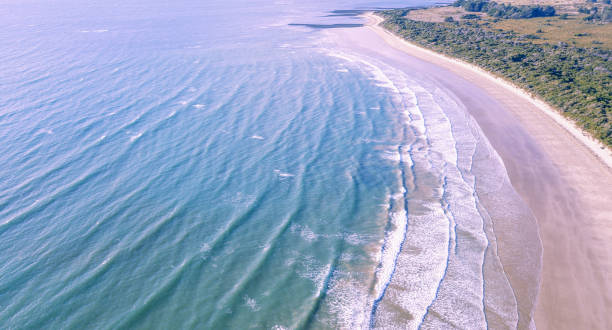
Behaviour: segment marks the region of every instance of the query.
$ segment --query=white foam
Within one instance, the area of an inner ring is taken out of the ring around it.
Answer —
[[[130,136],[130,141],[133,142],[141,137],[143,133],[141,132],[138,133],[134,135]]]
[[[104,33],[110,31],[107,29],[96,29],[94,30],[80,30],[77,32],[84,33]]]
[[[390,160],[396,163],[399,163],[401,159],[401,155],[400,154],[397,146],[390,146],[390,147],[382,152],[382,158],[385,159]]]
[[[330,51],[329,50],[326,54],[329,56],[341,59],[347,62],[353,63],[354,61],[355,63],[355,59],[352,57],[342,53]]]
[[[272,246],[268,243],[264,244],[264,245],[259,247],[264,253],[269,251],[269,250],[271,247]]]
[[[312,242],[318,239],[318,235],[313,232],[308,226],[304,225],[304,226],[296,224],[295,224],[291,226],[291,230],[293,233],[297,233],[303,239],[308,242]]]
[[[412,252],[398,254],[396,268],[393,278],[394,288],[397,287],[395,294],[385,296],[386,299],[390,299],[393,304],[407,311],[412,315],[413,319],[404,325],[404,329],[417,329],[421,320],[427,311],[430,302],[434,300],[439,282],[444,273],[448,248],[448,225],[442,211],[434,204],[430,204],[431,212],[423,215],[409,215],[410,225],[406,234],[407,238],[404,247]],[[387,325],[389,314],[379,308],[377,315],[377,324]]]
[[[256,300],[252,298],[247,295],[245,295],[244,298],[245,304],[253,311],[259,311],[260,309],[260,308],[257,304]]]
[[[290,267],[295,264],[296,260],[293,258],[287,258],[286,260],[285,258],[284,264],[286,267]]]
[[[389,284],[392,278],[395,267],[395,259],[399,256],[401,245],[404,240],[406,233],[406,227],[408,219],[406,210],[402,210],[398,212],[391,212],[389,215],[391,224],[394,229],[387,232],[382,250],[380,265],[376,273],[377,280],[374,292],[375,299],[381,299],[384,292],[385,287]]]
[[[259,140],[264,140],[264,137],[258,135],[254,135],[249,138]]]
[[[449,231],[449,223],[440,204],[435,202],[441,193],[435,189],[431,190],[430,203],[425,200],[418,203],[431,210],[428,214],[417,217],[408,214],[403,207],[403,198],[407,190],[401,183],[399,189],[388,197],[396,207],[388,215],[391,229],[387,232],[381,249],[376,256],[379,261],[379,265],[376,271],[376,279],[370,303],[383,297],[386,288],[393,280],[395,294],[389,299],[405,308],[415,319],[405,327],[416,329],[428,306],[434,298],[438,284],[444,273],[448,249]],[[400,168],[409,169],[418,161],[420,167],[431,168],[434,175],[441,175],[440,170],[444,168],[443,163],[437,163],[435,167],[428,163],[430,158],[436,154],[430,154],[426,143],[430,134],[437,133],[429,131],[417,98],[417,88],[404,73],[376,60],[335,52],[328,52],[328,55],[362,65],[376,85],[392,92],[392,100],[401,111],[400,116],[404,117],[406,124],[412,127],[418,139],[416,149],[423,148],[420,158],[415,162],[407,152],[412,146],[406,146],[402,149],[405,154],[401,156],[399,146],[390,146],[383,149],[381,157],[397,164]],[[384,317],[391,317],[392,312],[377,310],[376,325],[389,326],[394,324],[386,321]],[[400,253],[405,239],[411,240],[410,244],[421,252],[414,255]],[[410,289],[405,298],[402,293],[395,292],[397,285]],[[365,327],[369,326],[370,313],[364,312],[363,316],[369,321],[363,323]],[[449,151],[446,144],[439,142],[440,151]],[[441,141],[453,141],[452,136],[447,140],[448,135],[444,135]],[[446,125],[443,129],[450,131],[450,126]],[[398,182],[402,180],[398,171]],[[447,119],[439,115],[440,120]],[[412,224],[407,230],[407,223]],[[354,307],[344,306],[352,310]],[[353,317],[361,318],[352,313]],[[356,326],[351,322],[350,327]],[[374,107],[376,111],[381,107]]]
[[[50,129],[41,129],[40,132],[46,134],[50,135],[54,134],[54,131]]]
[[[364,243],[364,239],[359,235],[354,233],[350,234],[344,234],[343,237],[345,241],[346,242],[351,245],[360,245]]]
[[[297,272],[300,277],[311,280],[316,286],[319,295],[324,287],[325,281],[331,269],[331,264],[322,264],[317,261],[313,256],[307,255],[305,256],[301,256],[297,262],[299,263],[300,267],[297,268]]]
[[[394,83],[383,71],[379,65],[372,63],[372,60],[367,60],[363,57],[359,57],[337,51],[329,51],[329,50],[325,53],[329,56],[334,57],[341,59],[350,63],[359,63],[363,65],[367,68],[369,72],[372,76],[371,79],[378,82],[378,86],[385,88],[389,88],[396,93],[400,94],[400,91]]]
[[[438,313],[461,328],[470,328],[487,326],[484,320],[482,265],[486,243],[482,217],[477,211],[472,177],[462,175],[458,168],[471,171],[470,153],[475,142],[469,131],[461,132],[466,136],[454,136],[455,122],[450,119],[445,107],[456,109],[457,105],[439,101],[448,97],[429,82],[416,82],[405,73],[375,59],[336,51],[326,51],[327,55],[360,65],[377,85],[391,91],[394,108],[399,109],[401,121],[411,128],[416,138],[412,145],[401,147],[404,154],[400,155],[399,146],[390,146],[382,150],[381,157],[396,163],[407,173],[406,178],[414,176],[421,178],[424,171],[434,179],[426,184],[430,187],[422,189],[415,183],[400,187],[388,196],[394,208],[388,215],[392,229],[385,234],[385,239],[376,257],[379,263],[376,273],[376,283],[368,299],[372,302],[382,294],[387,283],[392,282],[391,294],[386,294],[376,314],[376,327],[397,328],[396,307],[404,310],[413,317],[400,326],[404,329],[418,329],[430,306],[436,313],[429,313],[424,328],[441,325],[432,321]],[[360,301],[365,297],[354,292],[341,292],[330,289],[330,298],[339,303],[337,307],[348,320],[343,326],[347,328],[360,328],[354,321],[368,314],[360,307],[367,306]],[[396,207],[403,202],[404,193],[408,193],[409,213],[402,207]],[[345,295],[340,298],[333,298],[335,293]],[[461,231],[454,232],[455,223]],[[369,108],[379,111],[381,106]],[[363,322],[364,327],[369,327],[369,322]],[[460,255],[456,255],[451,251],[460,251]],[[416,190],[409,193],[406,188]],[[338,285],[335,281],[330,287]],[[449,275],[442,281],[444,274]]]
[[[204,253],[208,252],[211,248],[209,244],[207,243],[202,243],[200,247],[200,252]]]
[[[192,106],[195,108],[198,109],[202,109],[206,106],[203,104],[196,104]]]
[[[323,320],[329,328],[350,329],[367,329],[369,324],[369,315],[371,308],[371,301],[369,293],[363,280],[355,279],[351,278],[350,275],[335,272],[330,281],[327,296],[329,297],[327,302],[331,313],[334,319],[328,320]]]
[[[274,172],[275,173],[280,177],[286,178],[289,177],[294,177],[295,175],[290,173],[284,172],[280,171],[282,170],[275,169]]]

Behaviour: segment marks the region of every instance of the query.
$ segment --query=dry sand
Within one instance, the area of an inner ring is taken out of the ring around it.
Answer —
[[[478,68],[413,45],[378,26],[382,19],[369,13],[367,26],[347,32],[334,32],[339,40],[362,52],[386,58],[389,64],[436,81],[458,97],[478,123],[503,160],[513,186],[536,216],[544,250],[543,255],[542,283],[535,313],[535,324],[540,329],[612,329],[612,199],[612,154],[610,150],[599,145],[545,104],[532,98],[525,92]]]

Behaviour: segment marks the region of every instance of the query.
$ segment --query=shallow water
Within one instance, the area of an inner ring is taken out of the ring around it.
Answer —
[[[485,187],[495,191],[498,178],[507,179],[503,166],[461,104],[449,92],[427,80],[400,71],[375,58],[337,48],[320,27],[357,26],[363,22],[343,12],[329,15],[332,10],[406,6],[405,1],[248,1],[128,2],[18,2],[0,4],[0,13],[6,18],[0,30],[0,128],[0,250],[0,324],[12,328],[295,328],[441,327],[444,321],[465,328],[487,327],[486,305],[492,306],[510,328],[518,321],[516,302],[491,241],[491,221],[480,203],[476,187],[477,175],[489,180]],[[485,279],[491,277],[498,302],[487,302]],[[479,154],[487,160],[486,175],[474,171]]]

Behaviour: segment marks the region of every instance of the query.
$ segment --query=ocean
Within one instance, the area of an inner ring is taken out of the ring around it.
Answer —
[[[521,316],[514,291],[498,258],[492,220],[479,198],[479,190],[493,191],[508,178],[502,162],[458,99],[432,82],[395,68],[373,57],[338,48],[326,33],[332,28],[358,26],[363,23],[351,10],[434,5],[427,1],[241,1],[237,0],[123,1],[25,1],[0,2],[0,187],[0,328],[16,329],[101,328],[178,329],[411,328],[487,328],[490,323],[515,328]]]

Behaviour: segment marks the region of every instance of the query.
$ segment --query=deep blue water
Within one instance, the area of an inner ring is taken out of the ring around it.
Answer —
[[[209,1],[2,1],[0,9],[0,225],[0,328],[161,328],[358,328],[395,323],[380,303],[392,291],[391,280],[420,282],[403,301],[421,312],[414,319],[423,320],[437,295],[457,239],[455,205],[444,191],[460,178],[461,162],[471,162],[471,155],[463,157],[457,146],[477,144],[471,136],[460,141],[440,108],[461,108],[413,81],[404,81],[405,87],[413,91],[413,99],[399,99],[379,66],[348,60],[321,41],[321,30],[293,24],[360,24],[358,18],[341,16],[325,17],[331,10],[430,5],[434,2],[380,1]],[[474,232],[475,273],[479,273],[486,245],[481,216],[470,212]],[[403,267],[399,250],[420,245],[432,254],[410,263],[418,270]],[[474,193],[464,176],[461,183],[468,199]],[[472,280],[476,289],[483,287],[482,278]],[[472,319],[483,327],[483,314]],[[407,237],[422,237],[407,243]]]

